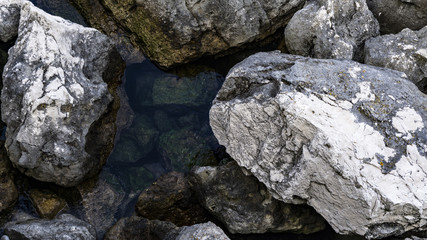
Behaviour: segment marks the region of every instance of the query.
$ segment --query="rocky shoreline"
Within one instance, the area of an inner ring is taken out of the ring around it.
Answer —
[[[94,30],[49,14],[34,5],[65,4],[52,1],[0,0],[0,49],[2,130],[0,160],[0,239],[243,239],[427,239],[427,2],[394,0],[386,7],[379,0],[259,1],[128,1],[71,0]],[[215,70],[215,65],[225,65],[226,58],[243,60],[231,68],[225,78]],[[206,57],[218,62],[211,67],[201,66],[196,60]],[[149,65],[143,54],[170,73],[159,72]],[[256,47],[281,50],[257,52]],[[202,117],[210,107],[209,122]],[[391,13],[397,13],[398,24]]]

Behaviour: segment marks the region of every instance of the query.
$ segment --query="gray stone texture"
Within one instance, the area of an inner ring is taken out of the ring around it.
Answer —
[[[7,224],[5,228],[5,233],[10,239],[31,240],[44,240],[48,239],[63,240],[96,240],[96,234],[94,228],[89,224],[74,217],[74,216],[67,214],[63,214],[52,220],[38,219],[21,222],[12,222]]]
[[[22,3],[23,5],[23,0],[0,0],[0,41],[7,42],[11,40],[18,35],[18,27],[20,15],[20,10]]]
[[[286,27],[284,35],[287,49],[293,54],[318,58],[347,59],[362,60],[363,48],[364,41],[379,34],[379,24],[367,7],[365,0],[351,0],[347,1],[333,0],[322,0],[318,1],[307,1],[306,5],[294,15]]]
[[[374,15],[378,20],[380,25],[380,32],[383,34],[393,33],[395,34],[400,32],[405,28],[409,28],[413,30],[418,30],[422,28],[427,25],[427,1],[423,0],[389,0],[385,1],[381,0],[366,0],[367,5]]]
[[[254,177],[250,175],[246,176],[238,165],[233,161],[225,165],[217,167],[194,167],[190,174],[190,180],[193,188],[197,194],[200,202],[205,208],[225,225],[231,233],[239,233],[243,234],[288,231],[296,233],[307,234],[313,233],[321,230],[325,228],[325,221],[312,209],[307,206],[300,206],[291,204],[287,204],[277,200],[268,192],[267,188]]]
[[[223,232],[223,230],[211,222],[207,222],[207,223],[198,224],[190,226],[182,227],[180,232],[178,236],[177,236],[175,240],[201,239],[206,240],[229,240],[228,236]]]
[[[365,63],[368,64],[392,69],[404,72],[410,80],[416,84],[421,91],[427,94],[427,26],[418,31],[413,31],[409,29],[405,29],[400,32],[401,33],[384,35],[369,39],[365,44]]]
[[[219,142],[236,161],[266,185],[275,198],[291,203],[309,203],[340,234],[356,234],[372,238],[380,238],[412,230],[421,232],[427,228],[427,160],[426,155],[427,137],[427,96],[422,93],[401,72],[362,64],[348,60],[323,60],[270,52],[253,55],[231,69],[210,110],[210,124]]]
[[[111,150],[115,133],[115,116],[118,105],[118,99],[113,100],[123,67],[123,63],[107,37],[94,29],[86,28],[58,17],[52,16],[35,7],[31,2],[24,2],[21,9],[19,24],[19,36],[15,44],[9,51],[9,58],[3,73],[3,87],[1,95],[1,103],[2,120],[7,124],[6,145],[10,159],[17,168],[27,175],[42,181],[53,182],[62,186],[72,186],[77,184],[89,175],[96,173],[105,161]]]

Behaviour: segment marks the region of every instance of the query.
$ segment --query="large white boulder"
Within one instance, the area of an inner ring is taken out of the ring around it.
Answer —
[[[427,97],[400,72],[357,63],[349,60],[321,60],[270,52],[253,55],[231,69],[210,110],[210,124],[220,144],[226,146],[228,153],[242,166],[263,182],[275,197],[285,202],[296,203],[306,202],[325,218],[338,233],[363,235],[368,238],[378,238],[399,234],[411,230],[419,231],[427,229],[427,127]]]

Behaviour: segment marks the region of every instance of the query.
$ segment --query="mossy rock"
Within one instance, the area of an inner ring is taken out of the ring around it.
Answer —
[[[159,133],[154,124],[152,120],[148,117],[144,115],[137,115],[130,128],[125,130],[120,137],[119,141],[117,142],[109,160],[111,163],[120,162],[124,162],[131,163],[136,162],[140,159],[144,157],[154,149],[158,141]]]
[[[178,130],[172,130],[161,135],[159,143],[159,151],[165,158],[170,160],[173,170],[186,172],[194,165],[200,165],[198,164],[206,165],[217,164],[213,154],[204,138],[199,135],[195,132],[188,129],[180,129]]]
[[[222,76],[214,72],[202,72],[193,77],[179,77],[175,75],[166,75],[163,77],[156,79],[153,86],[153,104],[157,105],[172,104],[177,104],[191,106],[210,105],[221,85],[222,80]]]

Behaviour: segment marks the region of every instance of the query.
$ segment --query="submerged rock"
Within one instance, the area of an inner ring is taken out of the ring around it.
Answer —
[[[246,43],[263,39],[286,25],[291,15],[303,5],[303,0],[284,1],[280,0],[272,1],[230,1],[226,0],[216,1],[183,1],[135,0],[117,1],[106,0],[101,1],[106,10],[111,13],[115,22],[127,31],[134,44],[140,46],[150,59],[162,66],[169,67],[196,59],[207,54],[212,55],[234,47],[238,47]],[[72,0],[80,6],[83,13],[87,16],[100,13],[81,0]],[[104,22],[105,17],[100,16],[100,20],[89,17],[95,22]]]
[[[207,219],[207,214],[203,208],[198,204],[194,194],[192,192],[187,179],[183,173],[171,172],[161,177],[147,189],[142,192],[138,199],[136,206],[136,211],[139,215],[152,220],[156,219],[164,221],[170,221],[178,226],[191,225],[203,222]]]
[[[365,0],[352,0],[343,2],[338,0],[322,0],[320,1],[308,1],[304,8],[298,11],[291,19],[285,30],[285,38],[286,46],[290,53],[305,56],[309,56],[317,58],[350,59],[362,60],[363,48],[364,41],[379,34],[379,24],[367,7]]]
[[[96,233],[92,226],[85,222],[80,220],[69,214],[63,214],[52,220],[39,220],[41,219],[30,220],[22,222],[8,223],[5,228],[5,234],[11,239],[34,240],[56,239],[61,240],[77,239],[82,240],[96,240]]]
[[[190,176],[192,187],[196,192],[201,203],[207,210],[225,224],[228,229],[231,233],[240,233],[244,234],[255,233],[276,232],[289,231],[304,234],[310,234],[321,230],[325,228],[325,221],[313,210],[305,206],[299,206],[291,204],[287,204],[274,199],[265,186],[252,176],[246,176],[238,165],[233,161],[224,166],[216,167],[197,167],[192,170]]]
[[[253,55],[231,69],[210,110],[210,124],[220,144],[226,146],[228,153],[243,167],[247,169],[264,184],[276,198],[286,202],[299,203],[305,202],[314,207],[339,234],[355,234],[376,238],[397,235],[410,230],[421,231],[427,229],[427,167],[426,163],[427,135],[427,96],[420,92],[401,72],[362,64],[347,60],[321,60],[270,52]]]
[[[107,37],[94,29],[86,28],[58,17],[52,16],[35,7],[29,2],[25,2],[20,10],[19,36],[15,44],[9,51],[9,59],[4,69],[3,78],[3,87],[1,95],[2,105],[1,104],[2,119],[7,125],[6,140],[5,144],[12,162],[22,172],[41,181],[53,182],[62,186],[72,186],[81,182],[84,178],[97,172],[104,163],[112,148],[115,132],[115,116],[118,105],[118,98],[113,99],[124,65],[118,54]]]
[[[369,39],[365,44],[365,63],[368,64],[392,69],[404,72],[410,80],[416,84],[421,91],[427,94],[427,26],[418,31],[413,31],[409,29],[405,29],[400,33],[393,35],[384,35]]]
[[[405,28],[409,28],[413,30],[418,30],[422,28],[427,25],[427,1],[423,0],[390,0],[386,1],[378,0],[366,0],[367,4],[374,15],[378,20],[380,24],[380,30],[382,34],[393,33],[397,33]]]
[[[60,211],[65,209],[67,206],[67,202],[63,199],[57,195],[53,193],[36,189],[35,189],[31,191],[29,195],[33,204],[34,207],[36,208],[37,212],[41,218],[46,218],[53,219]]]

